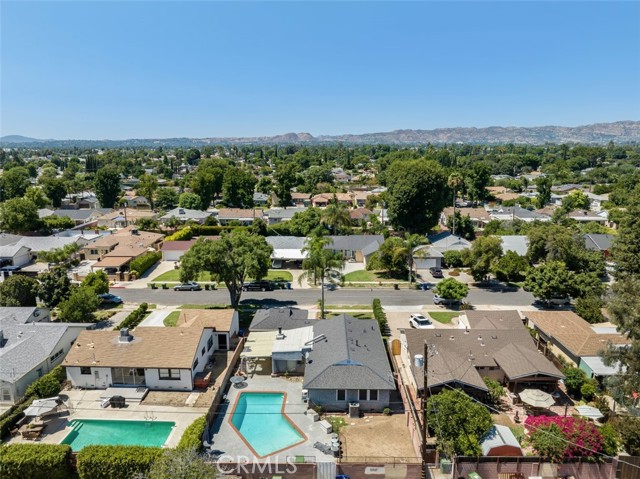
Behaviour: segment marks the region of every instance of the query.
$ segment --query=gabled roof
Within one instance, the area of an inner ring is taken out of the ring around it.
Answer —
[[[271,208],[265,212],[270,219],[274,218],[285,219],[291,219],[296,213],[305,211],[308,209],[305,207],[289,207],[287,208]]]
[[[17,244],[21,246],[25,246],[31,249],[33,252],[48,251],[55,249],[61,248],[69,244],[74,244],[79,242],[79,240],[86,241],[81,236],[71,237],[43,236],[39,237],[31,236],[29,237],[23,237]]]
[[[609,234],[584,234],[583,236],[586,248],[590,250],[603,251],[608,251],[611,249],[613,241],[616,236]]]
[[[481,440],[481,444],[482,454],[486,456],[490,453],[492,449],[500,447],[507,446],[520,449],[520,453],[522,456],[522,450],[520,445],[512,431],[507,426],[499,425],[494,425],[489,431]]]
[[[20,245],[14,244],[15,245],[0,246],[0,257],[5,258],[11,258],[24,251],[22,250],[31,251],[28,247]]]
[[[178,207],[171,210],[161,217],[162,220],[167,220],[173,218],[185,220],[193,219],[195,220],[199,220],[208,218],[213,213],[205,211],[182,208]]]
[[[327,236],[332,242],[326,245],[324,248],[339,251],[361,251],[365,254],[369,254],[375,252],[384,241],[384,236],[380,235],[347,235],[345,236]]]
[[[3,246],[15,244],[23,238],[23,236],[19,235],[14,235],[6,233],[0,233],[0,246]]]
[[[111,209],[107,208],[97,208],[95,209],[60,209],[54,210],[53,215],[61,217],[67,217],[75,221],[88,221],[89,219],[96,218],[111,211]]]
[[[259,209],[252,209],[230,208],[219,208],[217,216],[220,219],[227,219],[231,220],[236,219],[251,219],[255,218],[257,219],[263,217],[263,210]]]
[[[351,219],[355,220],[366,219],[374,213],[370,210],[366,208],[357,208],[355,209],[350,211],[350,215]]]
[[[181,241],[165,241],[162,246],[161,251],[185,251],[189,250],[196,241],[195,238],[191,240]]]
[[[279,249],[285,249],[289,250],[296,249],[300,250],[305,247],[306,237],[284,236],[269,236],[265,238],[268,244],[272,246],[274,250]]]
[[[441,252],[452,250],[459,250],[466,249],[471,247],[471,242],[459,236],[454,235],[447,231],[442,232],[428,237],[431,247]]]
[[[324,340],[320,339],[314,342],[313,349],[309,354],[305,370],[303,387],[309,389],[364,389],[395,390],[395,383],[377,321],[356,319],[350,316],[342,314],[334,318],[317,321],[314,325],[314,337],[324,336]]]
[[[284,330],[294,329],[311,325],[316,323],[316,320],[309,318],[309,313],[307,309],[285,308],[273,308],[269,309],[263,309],[257,310],[249,327],[250,331],[271,331],[280,328]]]
[[[459,212],[462,217],[468,216],[472,219],[480,221],[485,221],[487,222],[491,220],[489,213],[484,208],[480,207],[473,208],[469,207],[470,208],[455,208],[456,212]],[[454,214],[454,207],[448,207],[443,210],[443,215],[447,218]]]
[[[521,256],[527,255],[529,242],[527,235],[510,235],[508,236],[499,236],[500,240],[501,238],[503,252],[512,251]]]
[[[500,330],[515,329],[524,329],[524,325],[517,310],[467,310],[462,313],[466,316],[470,329],[474,330],[479,329],[489,330],[492,329]]]

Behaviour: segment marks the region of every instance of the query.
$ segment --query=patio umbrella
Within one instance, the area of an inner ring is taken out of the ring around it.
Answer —
[[[519,395],[520,399],[525,403],[531,406],[535,407],[546,408],[552,406],[555,402],[554,398],[549,394],[540,390],[534,389],[524,389]]]
[[[578,406],[575,408],[581,416],[596,420],[604,417],[600,410],[594,407],[588,406]]]
[[[51,398],[34,400],[30,406],[26,409],[24,411],[25,416],[36,416],[36,417],[44,415],[52,411],[58,407],[59,403],[59,397],[53,397]]]

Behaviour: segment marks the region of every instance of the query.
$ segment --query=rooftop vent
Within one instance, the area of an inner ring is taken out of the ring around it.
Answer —
[[[134,235],[139,235],[139,233],[138,229],[134,229],[136,228],[132,229],[131,230],[131,234]]]
[[[285,339],[285,335],[282,333],[282,329],[280,326],[278,329],[278,334],[276,336],[276,340],[281,340]]]
[[[3,330],[0,329],[0,347],[3,347],[5,343],[4,333]]]
[[[180,215],[184,215],[185,214],[185,210],[181,208],[178,211],[178,212]]]
[[[482,336],[480,335],[479,334],[477,339],[480,341],[482,341]]]
[[[449,339],[452,340],[456,339],[455,338],[454,335],[451,335]]]
[[[130,333],[128,328],[120,328],[120,333],[118,338],[118,342],[123,343],[127,343],[132,341],[133,337]]]

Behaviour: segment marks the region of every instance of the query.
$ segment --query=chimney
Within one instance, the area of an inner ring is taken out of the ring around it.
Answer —
[[[130,333],[128,328],[120,328],[120,333],[118,338],[118,342],[123,343],[127,343],[132,341],[133,337]]]

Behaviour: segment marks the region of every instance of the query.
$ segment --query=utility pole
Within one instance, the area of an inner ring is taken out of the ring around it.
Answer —
[[[427,406],[428,376],[428,345],[426,340],[424,341],[423,364],[423,379],[422,410],[422,451],[422,473],[421,475],[422,479],[426,479],[431,476],[428,475],[427,456]]]

